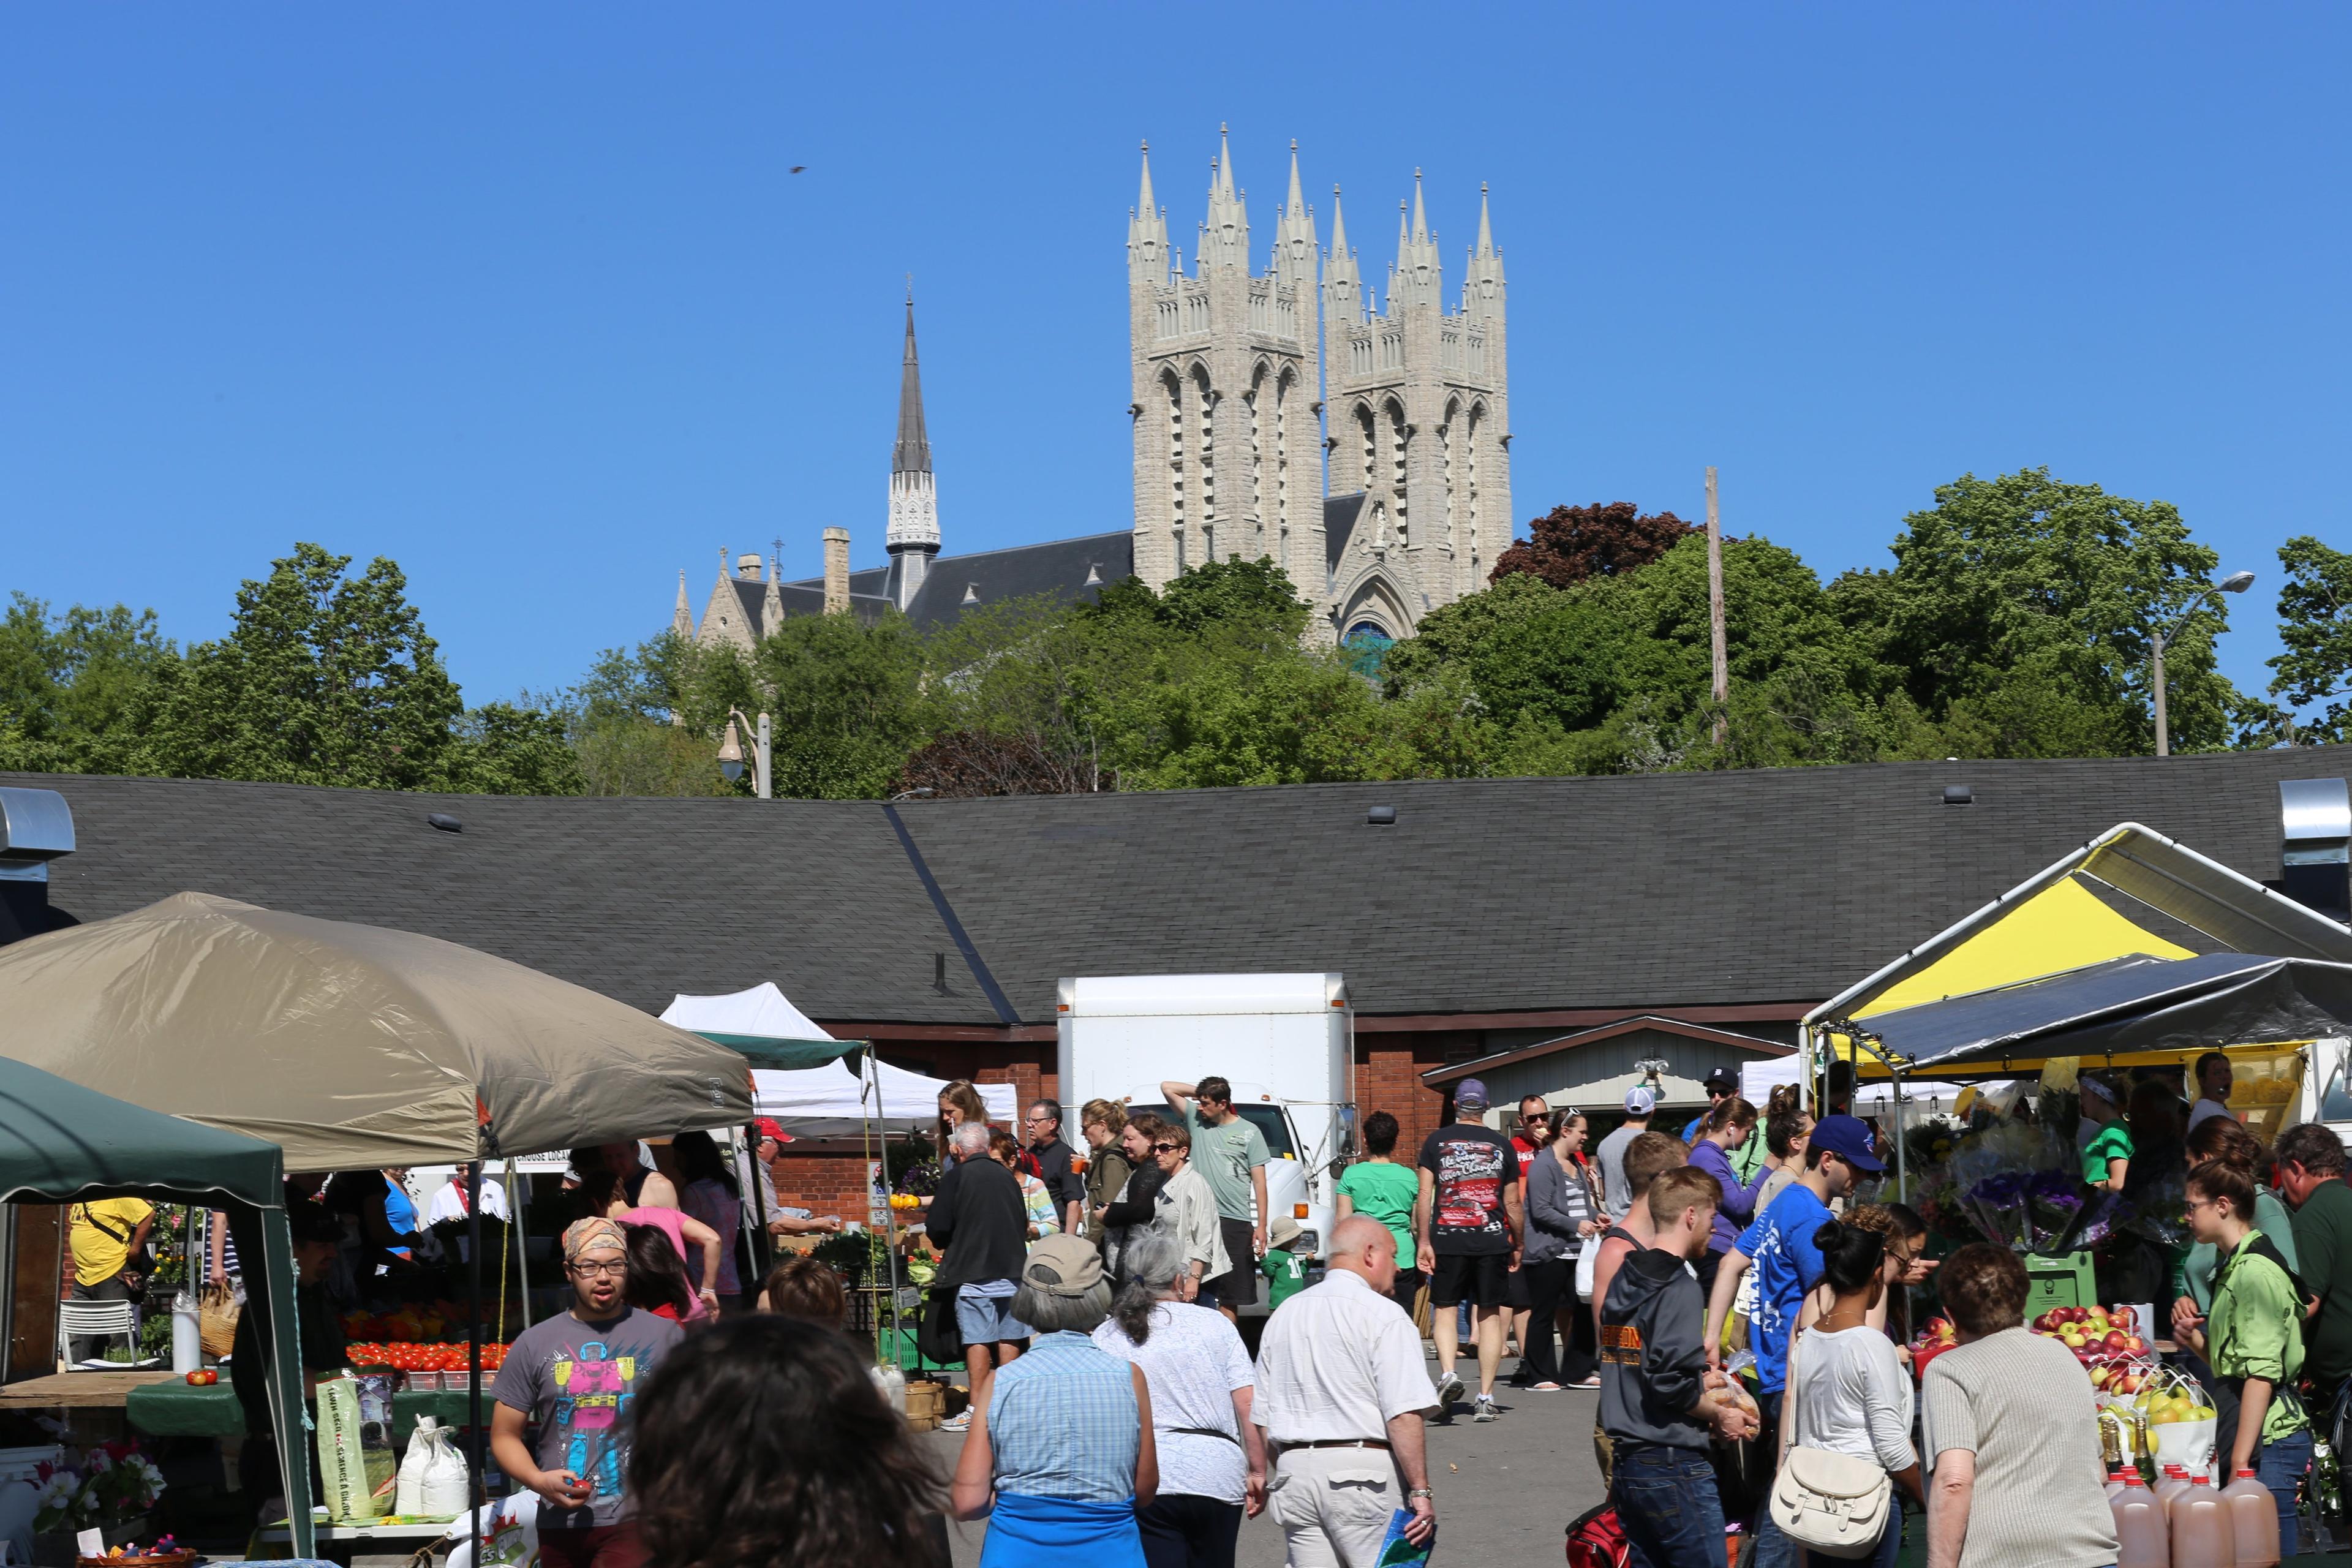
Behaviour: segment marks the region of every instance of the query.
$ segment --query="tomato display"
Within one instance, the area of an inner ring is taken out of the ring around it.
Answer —
[[[351,1343],[346,1348],[347,1358],[354,1367],[426,1372],[465,1372],[469,1364],[468,1345],[463,1344],[388,1342]],[[507,1345],[486,1340],[481,1348],[481,1366],[486,1373],[496,1373],[502,1365]]]

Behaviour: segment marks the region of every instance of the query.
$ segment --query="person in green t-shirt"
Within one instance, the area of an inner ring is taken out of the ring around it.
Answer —
[[[1396,1163],[1393,1155],[1401,1127],[1392,1114],[1382,1110],[1365,1118],[1362,1130],[1368,1158],[1348,1167],[1336,1185],[1338,1222],[1358,1213],[1378,1221],[1390,1231],[1397,1245],[1397,1275],[1391,1296],[1410,1313],[1423,1279],[1416,1264],[1412,1230],[1412,1212],[1420,1192],[1417,1170]]]
[[[1276,1309],[1307,1284],[1305,1264],[1294,1251],[1301,1233],[1296,1220],[1288,1215],[1277,1216],[1270,1228],[1270,1246],[1257,1266],[1269,1280],[1269,1310]]]
[[[2097,1124],[2097,1129],[2083,1151],[2083,1179],[2094,1187],[2120,1192],[2124,1186],[2127,1165],[2135,1152],[2131,1132],[2121,1119],[2114,1088],[2095,1077],[2085,1075],[2079,1079],[2083,1116]]]
[[[2300,1290],[2273,1245],[2250,1223],[2255,1211],[2255,1189],[2248,1173],[2225,1162],[2212,1161],[2190,1170],[2186,1184],[2189,1227],[2199,1241],[2213,1243],[2223,1260],[2217,1271],[2212,1304],[2202,1328],[2186,1327],[2185,1342],[2206,1359],[2214,1372],[2216,1405],[2234,1405],[2237,1419],[2227,1454],[2230,1476],[2251,1469],[2277,1500],[2282,1556],[2293,1556],[2297,1551],[2297,1489],[2314,1453],[2309,1421],[2294,1390],[2303,1365]]]

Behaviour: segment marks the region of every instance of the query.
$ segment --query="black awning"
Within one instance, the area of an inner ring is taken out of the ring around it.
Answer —
[[[2078,1057],[2296,1042],[2352,1032],[2352,963],[2233,953],[2212,953],[2179,959],[2121,958],[2018,985],[1962,995],[1857,1020],[1850,1027],[1876,1039],[1909,1070],[2019,1057]],[[1850,1026],[1832,1020],[1826,1026],[1843,1034]]]

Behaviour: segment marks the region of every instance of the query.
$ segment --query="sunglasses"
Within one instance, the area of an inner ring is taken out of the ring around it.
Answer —
[[[1184,1146],[1168,1142],[1160,1142],[1151,1145],[1152,1151],[1157,1153],[1165,1153],[1177,1152]]]
[[[1553,1118],[1548,1113],[1532,1113],[1522,1116],[1521,1120],[1523,1123],[1549,1122]]]

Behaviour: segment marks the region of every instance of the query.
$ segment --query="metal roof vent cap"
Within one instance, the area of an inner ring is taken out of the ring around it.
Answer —
[[[429,826],[444,832],[459,833],[463,831],[463,826],[460,819],[449,814],[436,812],[428,814],[425,819]]]
[[[1948,784],[1943,787],[1942,799],[1945,805],[1964,805],[1973,804],[1972,787],[1968,784]]]
[[[1373,805],[1368,809],[1366,820],[1369,826],[1394,826],[1397,821],[1397,808],[1392,805]]]

